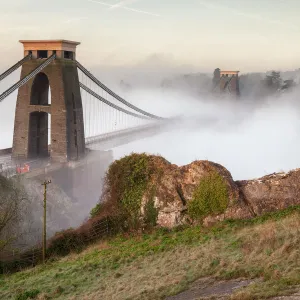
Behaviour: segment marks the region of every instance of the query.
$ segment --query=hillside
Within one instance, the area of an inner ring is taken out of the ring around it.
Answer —
[[[164,299],[168,296],[176,294],[187,288],[198,278],[203,278],[207,285],[200,285],[204,288],[222,280],[226,282],[235,278],[246,278],[248,286],[233,291],[230,299],[265,299],[270,297],[295,293],[300,282],[300,208],[299,206],[246,221],[224,221],[209,229],[200,226],[170,230],[159,229],[149,233],[115,237],[109,240],[97,242],[78,255],[74,253],[62,259],[53,259],[44,266],[40,266],[13,275],[0,277],[0,299],[29,299],[30,295],[40,299]],[[190,299],[188,293],[169,299]],[[202,293],[198,286],[198,299],[205,299],[201,295],[212,296],[208,293]],[[222,290],[213,289],[211,290],[222,294]],[[219,299],[229,299],[228,296]],[[223,292],[229,291],[224,288]]]
[[[160,156],[134,153],[113,162],[107,171],[100,201],[91,212],[91,218],[78,228],[59,232],[47,242],[47,264],[33,267],[42,261],[32,250],[13,259],[0,259],[0,270],[7,274],[0,277],[0,299],[94,299],[164,299],[173,300],[212,299],[263,299],[296,293],[300,287],[300,199],[299,188],[300,168],[286,173],[276,173],[252,180],[234,181],[229,171],[220,164],[204,160],[196,161],[182,167],[172,164]],[[22,272],[8,275],[8,271],[18,271],[21,267]],[[24,271],[27,266],[33,268]]]

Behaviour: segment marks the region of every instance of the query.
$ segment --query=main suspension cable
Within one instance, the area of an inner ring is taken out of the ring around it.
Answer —
[[[32,54],[28,54],[28,55],[23,58],[23,59],[19,61],[14,65],[7,70],[3,73],[0,76],[0,81],[1,81],[17,69],[21,66],[22,66],[24,62],[32,58]]]
[[[86,91],[88,93],[101,101],[111,107],[117,110],[121,111],[126,114],[129,115],[133,116],[137,118],[149,120],[151,120],[151,118],[134,113],[129,111],[114,104],[110,102],[93,91],[83,84],[81,83],[79,83],[80,87]]]
[[[96,78],[86,69],[77,61],[76,61],[78,68],[95,83],[113,97],[130,108],[150,118],[155,119],[166,119],[161,117],[151,114],[135,106],[116,94],[102,83]]]
[[[3,93],[0,96],[0,102],[2,101],[13,92],[25,84],[32,78],[47,66],[56,58],[56,54],[54,54],[51,56],[40,65],[36,68],[30,73],[22,79],[16,83]]]

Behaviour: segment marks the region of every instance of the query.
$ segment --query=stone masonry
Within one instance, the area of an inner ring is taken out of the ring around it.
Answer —
[[[72,59],[65,59],[62,54],[64,49],[58,41],[52,41],[61,46],[56,49],[60,51],[58,57],[37,75],[19,89],[15,114],[15,120],[12,157],[34,158],[48,155],[48,114],[51,114],[51,145],[50,156],[53,161],[63,162],[80,159],[84,155],[85,149],[85,142],[82,105],[76,61]],[[37,53],[36,49],[39,49],[39,42],[41,50],[54,44],[49,41],[45,44],[40,41],[35,41],[33,48],[34,50],[33,58],[23,64],[21,72],[21,78],[23,78],[46,60],[37,58]],[[28,44],[23,40],[25,56],[28,54]],[[70,42],[71,46],[67,49],[75,51],[75,42]],[[51,102],[47,100],[49,85],[51,92]],[[56,50],[48,51],[48,57]]]

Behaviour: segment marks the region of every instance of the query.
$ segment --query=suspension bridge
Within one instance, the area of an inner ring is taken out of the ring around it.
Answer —
[[[7,161],[20,161],[24,164],[29,163],[33,166],[35,161],[47,160],[48,164],[74,162],[82,160],[90,149],[96,149],[107,150],[162,131],[168,126],[173,119],[153,114],[134,105],[117,94],[99,80],[81,64],[76,59],[76,47],[81,43],[65,40],[22,40],[24,51],[24,57],[0,75],[0,82],[7,78],[20,67],[21,69],[21,79],[0,94],[0,104],[16,91],[18,92],[15,113],[13,139],[12,148],[0,150],[0,170]]]
[[[0,149],[0,173],[5,169],[13,169],[17,165],[26,165],[23,171],[38,169],[47,165],[49,169],[57,169],[64,165],[77,165],[86,158],[89,153],[94,150],[106,151],[111,149],[167,130],[171,130],[177,127],[181,118],[157,115],[141,108],[126,100],[100,81],[76,59],[76,50],[79,42],[63,40],[21,40],[24,50],[24,57],[0,75],[0,85],[21,67],[20,79],[11,86],[0,91],[0,104],[11,99],[17,91],[17,97],[14,120],[13,145],[7,149]],[[216,69],[214,75],[214,91],[225,92],[239,96],[239,84],[238,71],[222,71]],[[204,124],[213,121],[201,118],[200,122]]]

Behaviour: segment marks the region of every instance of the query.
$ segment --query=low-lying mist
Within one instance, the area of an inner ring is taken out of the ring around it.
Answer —
[[[172,131],[163,133],[157,136],[132,143],[114,149],[114,158],[117,159],[132,152],[144,152],[162,155],[171,162],[180,165],[187,164],[197,159],[202,160],[207,159],[222,164],[231,172],[234,179],[248,179],[262,176],[273,172],[284,171],[299,167],[300,163],[299,153],[300,149],[300,104],[298,100],[299,90],[261,100],[257,99],[238,99],[234,100],[226,99],[199,98],[188,96],[183,92],[164,92],[160,90],[133,90],[127,95],[130,100],[144,109],[163,116],[185,115],[185,120]]]
[[[300,126],[300,103],[298,99],[300,93],[300,89],[296,88],[292,91],[263,99],[255,98],[249,92],[249,84],[246,97],[242,91],[242,97],[236,100],[224,99],[216,99],[202,94],[190,93],[188,84],[182,87],[177,83],[171,87],[163,89],[159,84],[147,81],[149,76],[144,78],[142,72],[140,77],[139,84],[134,81],[135,77],[117,75],[114,71],[109,78],[102,72],[95,72],[96,76],[115,91],[132,103],[149,112],[166,117],[180,115],[185,117],[184,121],[176,126],[172,131],[131,143],[114,149],[114,158],[116,159],[132,152],[143,152],[160,154],[173,163],[180,165],[187,164],[196,159],[206,159],[220,163],[229,169],[235,179],[248,179],[283,170],[286,171],[300,166],[299,150],[300,146],[299,132]],[[1,128],[0,148],[10,147],[12,143],[14,114],[17,92],[15,92],[2,102],[0,112]],[[19,73],[15,72],[13,82],[1,82],[1,92],[12,83],[18,79]],[[123,90],[119,80],[121,76],[131,87],[127,90]],[[164,76],[156,74],[157,82],[161,82]],[[177,73],[173,73],[175,77],[185,77]],[[199,79],[201,87],[206,84]],[[133,74],[137,70],[131,70]],[[192,83],[195,85],[195,78]]]

